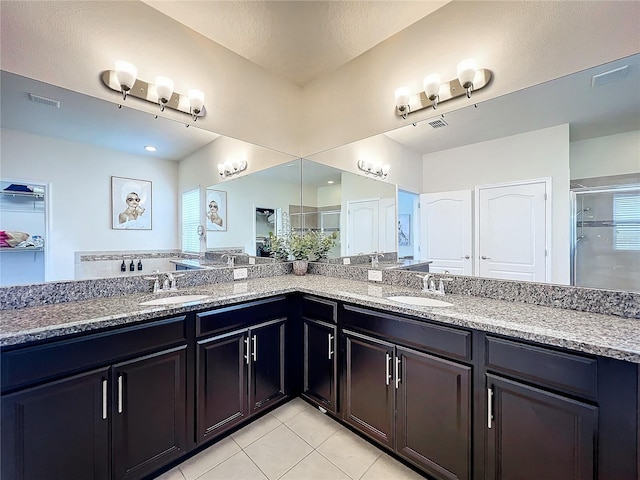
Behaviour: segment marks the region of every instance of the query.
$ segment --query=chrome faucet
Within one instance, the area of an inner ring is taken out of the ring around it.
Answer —
[[[227,254],[223,254],[222,253],[221,258],[227,257],[227,266],[232,267],[234,267],[235,259],[237,257]]]
[[[435,286],[434,275],[428,273],[423,276],[417,274],[417,277],[422,279],[423,285],[422,291],[426,293],[430,293],[435,294],[444,295],[444,285],[441,279],[437,290]]]
[[[384,257],[385,256],[381,253],[374,252],[372,256],[371,254],[371,266],[373,267],[377,267],[379,264],[379,259],[380,257]]]
[[[162,288],[160,285],[160,279],[163,274],[160,273],[156,270],[154,270],[155,276],[151,277],[143,277],[147,280],[154,280],[153,289],[153,293],[159,293],[173,291],[177,291],[176,278],[185,275],[183,274],[172,274],[170,271],[164,274],[165,277],[162,283]]]

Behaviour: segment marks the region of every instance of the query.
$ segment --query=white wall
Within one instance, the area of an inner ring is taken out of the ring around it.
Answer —
[[[632,131],[625,133],[572,142],[570,146],[570,179],[577,179],[626,174],[640,174],[640,131]]]
[[[74,278],[74,251],[146,250],[178,248],[177,181],[178,167],[176,162],[129,155],[91,145],[70,142],[2,128],[0,149],[2,177],[50,183],[50,233],[45,239],[48,257],[48,280],[68,280]],[[116,176],[147,180],[152,181],[152,230],[119,230],[111,228],[111,176]]]
[[[429,173],[424,176],[422,193],[442,192],[458,190],[472,190],[476,186],[547,177],[552,177],[551,206],[552,214],[551,225],[552,283],[568,284],[570,279],[570,206],[569,183],[569,125],[558,126],[522,134],[460,147],[423,156],[423,170]]]

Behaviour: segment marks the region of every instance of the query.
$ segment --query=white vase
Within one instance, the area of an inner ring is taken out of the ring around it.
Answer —
[[[297,275],[302,276],[306,274],[308,267],[308,260],[294,260],[293,263],[293,271],[295,275]]]

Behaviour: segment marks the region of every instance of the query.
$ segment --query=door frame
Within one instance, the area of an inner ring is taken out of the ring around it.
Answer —
[[[552,277],[551,266],[552,268],[552,257],[551,244],[552,234],[551,230],[552,224],[552,207],[551,203],[552,195],[552,177],[543,177],[541,178],[530,179],[508,182],[503,182],[494,184],[476,185],[474,188],[474,238],[473,246],[474,258],[474,270],[476,276],[480,271],[480,226],[478,220],[480,213],[480,190],[485,189],[518,186],[542,183],[545,185],[545,282],[550,282]]]

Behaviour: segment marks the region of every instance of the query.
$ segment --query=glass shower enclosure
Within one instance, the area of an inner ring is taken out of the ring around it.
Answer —
[[[572,190],[572,262],[571,269],[572,285],[586,287],[632,291],[640,291],[640,184],[612,187],[586,187]]]

